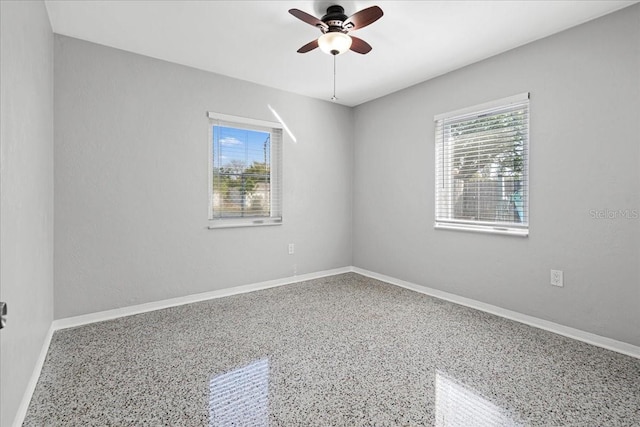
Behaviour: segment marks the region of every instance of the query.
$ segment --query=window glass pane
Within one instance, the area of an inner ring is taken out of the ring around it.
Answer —
[[[529,121],[528,100],[459,116],[436,119],[436,225],[453,225],[474,228],[494,229],[500,227],[524,229],[528,228],[528,127]]]
[[[216,218],[269,217],[271,212],[271,133],[268,132],[213,125],[213,159],[211,216]]]

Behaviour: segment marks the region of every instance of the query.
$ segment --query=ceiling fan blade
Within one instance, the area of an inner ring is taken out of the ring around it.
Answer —
[[[301,20],[313,26],[320,27],[328,30],[328,25],[323,22],[317,18],[305,12],[294,8],[289,10],[289,13]]]
[[[372,50],[372,47],[368,43],[361,39],[350,35],[351,39],[352,39],[352,43],[350,47],[350,50],[362,54],[366,54]]]
[[[306,53],[318,47],[318,41],[317,39],[308,43],[297,50],[298,53]]]
[[[383,12],[381,8],[377,6],[373,6],[357,12],[347,19],[343,24],[343,28],[347,30],[356,30],[367,26],[376,21],[383,16]]]

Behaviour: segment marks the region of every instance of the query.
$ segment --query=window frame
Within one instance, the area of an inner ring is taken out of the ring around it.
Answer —
[[[509,235],[525,237],[529,236],[530,212],[529,170],[530,152],[530,95],[528,91],[520,94],[468,107],[434,116],[435,132],[435,142],[434,229],[442,229]],[[452,122],[470,120],[486,116],[488,114],[497,114],[516,105],[526,105],[526,131],[524,135],[524,144],[522,166],[522,182],[521,187],[526,197],[523,204],[525,222],[521,223],[478,220],[468,220],[456,218],[452,218],[451,210],[453,206],[451,193],[453,190],[451,169],[447,172],[442,170],[451,167],[452,160],[445,146],[446,142],[446,122]],[[440,184],[450,181],[446,191],[450,193],[446,197],[447,201],[443,207]],[[449,214],[442,214],[443,209],[449,210]],[[444,165],[440,170],[440,163]],[[440,180],[439,174],[443,174]]]
[[[282,225],[283,221],[282,208],[283,204],[282,195],[283,145],[283,127],[281,123],[225,114],[209,111],[207,114],[209,126],[208,135],[208,216],[208,229]],[[237,217],[213,217],[213,208],[214,191],[213,186],[214,170],[214,126],[228,127],[238,129],[270,133],[270,147],[269,151],[270,163],[270,180],[269,184],[270,198],[269,216]]]

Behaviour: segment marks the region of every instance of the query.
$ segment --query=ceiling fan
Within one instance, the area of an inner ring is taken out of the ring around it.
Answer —
[[[337,5],[327,7],[327,13],[320,19],[298,9],[290,9],[289,13],[301,20],[320,29],[322,34],[319,38],[308,43],[296,51],[299,53],[306,53],[318,47],[325,52],[334,56],[346,52],[348,49],[361,54],[366,54],[372,50],[371,46],[363,40],[347,34],[348,32],[360,29],[373,23],[383,16],[383,12],[381,8],[377,6],[373,6],[362,10],[348,17],[344,13],[344,7]]]

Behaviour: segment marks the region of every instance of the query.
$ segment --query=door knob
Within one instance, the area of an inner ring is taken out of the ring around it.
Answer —
[[[6,323],[7,309],[7,304],[4,302],[0,302],[0,329],[4,328]]]

